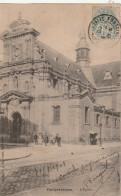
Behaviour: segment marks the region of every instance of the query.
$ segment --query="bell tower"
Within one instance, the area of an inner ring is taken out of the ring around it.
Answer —
[[[4,54],[3,58],[3,62],[6,64],[6,63],[11,64],[16,62],[18,63],[24,61],[29,61],[33,60],[34,56],[33,58],[34,52],[33,53],[34,47],[34,43],[36,38],[39,34],[39,32],[34,29],[30,27],[30,22],[26,20],[21,18],[21,13],[19,13],[19,16],[17,20],[12,22],[9,26],[9,29],[2,34],[1,38],[3,41]]]
[[[86,40],[86,35],[84,31],[81,32],[79,38],[80,36],[80,39],[76,47],[76,62],[82,66],[83,64],[84,66],[89,64],[89,53],[90,51],[89,46]]]
[[[90,84],[91,83],[94,87],[96,86],[93,76],[92,71],[90,65],[90,60],[89,56],[90,52],[89,46],[86,40],[86,35],[84,31],[83,30],[80,34],[80,39],[76,47],[76,61],[77,65],[79,65],[82,71],[86,77]]]

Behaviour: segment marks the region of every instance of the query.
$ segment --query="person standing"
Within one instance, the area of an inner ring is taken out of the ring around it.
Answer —
[[[27,148],[29,145],[29,137],[27,133],[26,135],[25,141],[26,143]]]
[[[37,133],[35,133],[34,138],[35,145],[38,145],[38,137]]]
[[[61,147],[61,137],[59,135],[58,142],[58,146]]]
[[[46,134],[45,139],[45,144],[47,147],[48,141],[48,136]]]
[[[58,132],[55,138],[55,143],[56,141],[58,145],[58,139],[59,137]]]
[[[58,146],[58,147],[61,146],[61,138],[57,132],[57,134],[55,138]]]

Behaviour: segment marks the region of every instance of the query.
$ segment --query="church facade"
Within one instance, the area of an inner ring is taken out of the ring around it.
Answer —
[[[2,33],[1,37],[3,44],[4,53],[0,68],[0,106],[1,110],[0,131],[0,135],[4,135],[5,141],[14,142],[22,142],[27,134],[33,136],[35,132],[39,135],[51,135],[55,136],[58,133],[61,137],[63,142],[74,142],[74,143],[85,140],[88,144],[94,136],[105,141],[119,140],[120,138],[120,89],[121,77],[120,66],[120,62],[111,63],[104,65],[90,66],[90,51],[84,31],[81,33],[79,42],[76,47],[76,62],[74,62],[53,49],[38,41],[39,32],[30,27],[30,23],[20,17],[9,25],[9,30]]]

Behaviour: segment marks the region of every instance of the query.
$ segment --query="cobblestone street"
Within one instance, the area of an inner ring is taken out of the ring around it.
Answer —
[[[1,170],[0,183],[0,188],[1,196],[9,195],[17,193],[19,196],[19,191],[21,195],[23,191],[28,191],[34,189],[34,190],[42,188],[46,186],[51,187],[51,184],[53,187],[53,183],[57,183],[57,188],[59,182],[59,187],[63,188],[63,183],[66,182],[64,185],[69,185],[64,187],[72,188],[74,188],[70,186],[69,179],[70,181],[76,178],[83,179],[83,175],[87,175],[91,173],[97,172],[105,166],[106,162],[100,162],[94,166],[91,164],[95,159],[95,161],[108,154],[113,153],[116,151],[119,151],[119,147],[114,146],[110,151],[108,147],[103,150],[97,146],[89,149],[88,147],[76,146],[73,149],[73,153],[68,147],[67,149],[65,145],[61,148],[59,148],[51,146],[41,146],[30,148],[31,150],[31,157],[27,157],[26,159],[22,159],[8,162],[5,162],[5,166],[4,175],[3,177],[3,170]],[[50,161],[49,157],[45,156],[44,157],[44,164],[38,157],[38,163],[37,160],[38,153],[41,149],[42,148],[44,149],[44,153],[50,149],[51,149],[51,156],[58,152],[59,153],[64,156],[54,158],[54,162]],[[112,158],[108,161],[108,167],[113,161],[114,157],[110,157]],[[34,156],[34,159],[36,155],[36,158],[35,163],[31,162],[30,159],[31,161]],[[80,150],[79,147],[81,147],[82,154],[80,154]],[[15,168],[15,163],[19,163]],[[9,163],[10,165],[12,167],[9,167]],[[66,151],[63,150],[66,149]],[[97,156],[94,155],[97,154]],[[85,154],[84,152],[85,149]],[[87,155],[89,156],[84,156]]]

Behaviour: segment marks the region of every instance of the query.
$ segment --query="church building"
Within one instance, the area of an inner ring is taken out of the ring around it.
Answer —
[[[121,94],[120,89],[121,79],[120,62],[113,62],[106,64],[94,66],[90,66],[90,49],[86,39],[85,32],[81,32],[76,48],[76,61],[74,62],[63,55],[42,43],[38,40],[39,32],[33,28],[30,27],[30,23],[20,17],[9,25],[9,29],[1,34],[1,39],[3,43],[3,62],[0,62],[0,106],[1,110],[0,115],[0,138],[3,134],[6,142],[22,142],[27,134],[31,135],[32,139],[35,132],[39,136],[43,135],[48,137],[51,135],[55,137],[57,133],[61,136],[63,142],[71,143],[69,142],[77,143],[84,140],[88,143],[90,143],[92,138],[96,137],[98,141],[101,139],[104,141],[120,140],[120,117],[121,107],[120,100]]]

